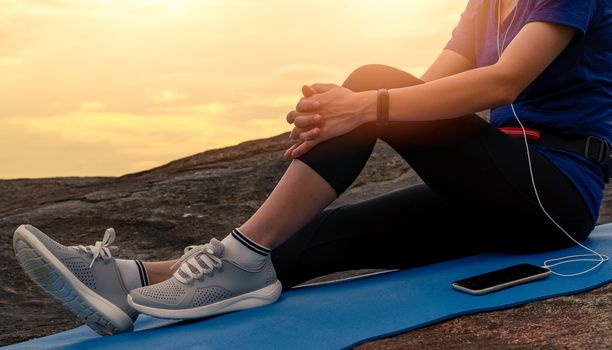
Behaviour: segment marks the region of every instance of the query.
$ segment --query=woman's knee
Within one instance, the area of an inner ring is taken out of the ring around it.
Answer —
[[[370,86],[374,86],[377,73],[385,69],[392,68],[387,66],[378,64],[367,64],[359,67],[351,72],[346,79],[342,85],[342,86],[354,91],[363,91],[371,89]]]
[[[423,83],[421,80],[406,72],[390,66],[379,64],[368,64],[359,67],[349,74],[342,86],[356,92],[363,91],[380,89],[381,88],[396,88],[415,85]]]

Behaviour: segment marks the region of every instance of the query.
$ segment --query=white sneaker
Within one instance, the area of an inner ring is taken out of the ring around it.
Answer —
[[[177,263],[181,263],[180,267],[171,278],[163,282],[154,285],[133,289],[128,296],[128,302],[135,309],[143,313],[162,318],[181,319],[197,318],[269,304],[277,300],[281,294],[282,286],[276,275],[269,255],[261,267],[257,269],[247,269],[234,262],[223,258],[223,244],[213,238],[209,244],[187,247],[184,254]]]

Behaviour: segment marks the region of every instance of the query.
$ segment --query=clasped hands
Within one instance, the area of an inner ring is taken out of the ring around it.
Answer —
[[[315,84],[311,85],[303,85],[302,90],[303,96],[297,104],[294,110],[287,114],[287,122],[294,125],[289,137],[297,142],[283,153],[286,158],[293,159],[306,153],[319,143],[349,132],[367,121],[371,114],[372,105],[376,103],[375,98],[375,91],[356,93],[346,88],[333,84]]]

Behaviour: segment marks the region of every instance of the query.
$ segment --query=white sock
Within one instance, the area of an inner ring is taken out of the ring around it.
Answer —
[[[146,270],[143,263],[139,260],[133,260],[115,259],[115,261],[119,270],[121,278],[128,291],[128,292],[136,288],[146,286],[149,284],[147,275]]]
[[[255,269],[261,267],[269,254],[271,250],[253,241],[240,232],[238,228],[236,228],[227,236],[221,241],[224,244],[223,257],[249,269]]]

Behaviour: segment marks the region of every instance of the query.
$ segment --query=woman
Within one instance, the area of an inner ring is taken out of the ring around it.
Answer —
[[[114,259],[108,245],[115,239],[112,229],[94,246],[63,247],[29,224],[19,227],[14,235],[14,245],[19,261],[32,279],[102,335],[130,330],[138,312],[169,318],[193,318],[275,302],[281,290],[323,274],[349,269],[372,268],[405,268],[488,251],[527,252],[557,249],[574,243],[546,216],[536,198],[530,173],[532,167],[541,204],[555,221],[577,241],[583,241],[593,229],[607,178],[604,166],[612,133],[612,2],[608,0],[471,0],[445,49],[420,80],[391,66],[367,65],[352,72],[341,86],[321,83],[303,87],[304,96],[286,118],[294,127],[290,135],[296,142],[284,155],[294,160],[270,196],[252,217],[222,240],[188,248],[179,260],[156,262]],[[356,204],[324,210],[326,206],[347,189],[361,171],[379,137],[393,147],[420,175],[425,184],[403,189]],[[491,108],[491,124],[473,114]],[[524,138],[529,138],[529,165]],[[528,130],[516,129],[522,122]]]

